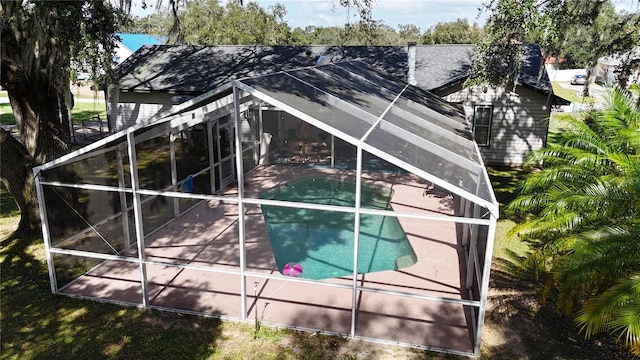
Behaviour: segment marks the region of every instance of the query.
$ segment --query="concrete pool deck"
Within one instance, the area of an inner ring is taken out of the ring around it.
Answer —
[[[356,282],[367,291],[357,291],[355,296],[356,312],[355,336],[359,337],[473,353],[472,309],[459,304],[388,294],[390,290],[408,294],[466,300],[468,292],[464,287],[465,269],[464,249],[460,243],[460,224],[399,217],[400,222],[418,258],[417,263],[407,268],[359,275]],[[197,268],[147,265],[149,305],[160,308],[242,319],[241,300],[240,249],[238,238],[238,204],[212,200],[202,202],[145,240],[146,260],[193,266]],[[312,282],[292,281],[278,272],[262,214],[259,205],[245,205],[246,301],[246,320],[253,322],[256,315],[263,323],[338,333],[349,335],[354,297],[351,288],[341,288],[354,284],[350,277],[322,280],[328,287]],[[135,304],[142,304],[139,264],[132,262],[114,260],[105,262],[61,289],[60,293]],[[396,211],[428,214],[453,215],[456,201],[450,197],[427,196],[424,191],[428,184],[414,176],[388,173],[363,173],[363,181],[373,185],[393,187],[394,193],[391,204]],[[331,176],[355,179],[352,171],[295,166],[261,166],[245,175],[245,197],[257,197],[260,192],[286,182],[312,176]],[[235,190],[231,187],[224,194],[235,197]],[[137,250],[131,249],[126,256],[137,256]],[[267,280],[266,275],[276,276]]]

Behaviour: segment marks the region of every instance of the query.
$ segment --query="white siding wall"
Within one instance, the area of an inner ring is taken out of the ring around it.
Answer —
[[[113,133],[133,125],[147,120],[157,113],[167,111],[173,106],[171,103],[171,94],[149,93],[138,93],[120,92],[118,95],[117,106],[112,105],[109,114]]]
[[[474,106],[479,105],[493,105],[493,117],[490,138],[490,145],[486,147],[479,147],[485,164],[496,165],[508,165],[513,166],[521,165],[531,151],[541,149],[546,143],[548,128],[548,119],[550,115],[550,97],[522,87],[517,87],[516,92],[509,92],[498,89],[488,88],[485,93],[479,89],[472,91],[466,88],[443,97],[448,101],[463,104],[465,112],[470,122],[473,122]]]

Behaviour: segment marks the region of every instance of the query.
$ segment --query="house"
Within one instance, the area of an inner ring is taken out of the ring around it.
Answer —
[[[487,164],[516,166],[522,164],[530,152],[544,147],[546,144],[551,107],[556,101],[551,84],[547,75],[540,50],[537,45],[525,45],[525,54],[520,74],[516,86],[512,89],[478,86],[471,88],[463,86],[471,65],[472,45],[436,45],[423,48],[417,55],[416,75],[418,82],[424,84],[429,91],[442,97],[449,102],[461,105],[473,126],[474,137],[479,146],[484,160]]]
[[[336,62],[352,60],[361,60],[379,70],[410,83],[422,90],[430,91],[463,108],[469,122],[473,124],[475,135],[486,163],[501,165],[521,165],[530,151],[539,149],[545,145],[551,106],[554,98],[549,80],[544,69],[539,47],[535,45],[526,45],[526,54],[520,78],[514,89],[464,88],[464,82],[468,76],[473,52],[473,45],[378,46],[374,47],[362,46],[228,46],[156,45],[145,46],[116,68],[117,83],[108,91],[107,111],[110,131],[117,131],[140,122],[147,121],[157,115],[168,111],[181,102],[209,91],[231,80],[313,65],[322,57],[326,61]]]

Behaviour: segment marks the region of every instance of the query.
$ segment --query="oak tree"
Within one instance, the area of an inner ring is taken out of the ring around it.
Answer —
[[[485,3],[483,9],[489,13],[489,18],[484,29],[484,36],[478,45],[468,84],[488,83],[493,85],[512,86],[517,79],[522,59],[523,48],[520,44],[526,42],[533,42],[539,44],[545,56],[560,56],[567,54],[568,44],[575,38],[583,38],[581,46],[586,53],[585,60],[585,68],[588,75],[600,57],[615,54],[640,45],[640,12],[631,13],[619,12],[613,20],[601,15],[611,14],[612,5],[609,1],[593,0],[492,0]],[[588,95],[588,82],[585,82],[584,95]]]
[[[98,73],[98,69],[111,69],[111,56],[115,43],[115,28],[121,12],[109,2],[97,1],[1,1],[0,6],[0,51],[2,68],[0,83],[7,92],[18,131],[17,138],[0,128],[0,179],[18,205],[21,215],[19,230],[36,228],[39,224],[39,213],[32,172],[32,168],[58,157],[69,150],[71,127],[69,112],[72,103],[70,88],[70,63],[72,58],[83,59]]]

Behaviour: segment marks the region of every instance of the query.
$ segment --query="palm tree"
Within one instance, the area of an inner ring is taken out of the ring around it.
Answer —
[[[530,244],[532,250],[521,266],[541,278],[543,301],[551,291],[557,291],[557,309],[567,315],[576,314],[575,322],[587,337],[602,331],[618,333],[633,352],[640,353],[640,111],[631,94],[616,89],[606,110],[587,114],[583,121],[572,119],[566,121],[566,131],[559,140],[534,154],[526,162],[537,169],[520,185],[520,194],[506,209],[511,213],[525,218],[510,234],[519,236]]]

